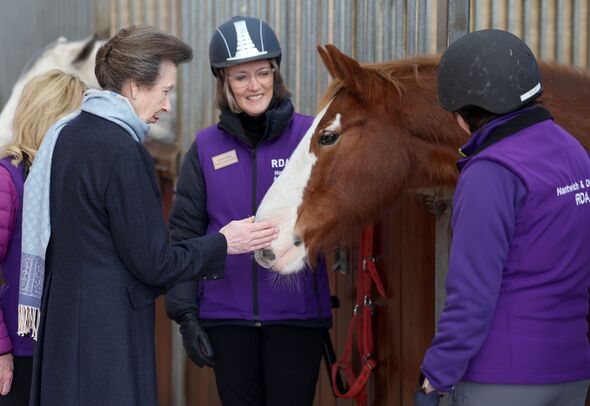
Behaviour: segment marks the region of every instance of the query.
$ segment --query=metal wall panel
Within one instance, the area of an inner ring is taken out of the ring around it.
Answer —
[[[283,48],[281,71],[291,89],[297,110],[309,114],[314,114],[320,97],[328,82],[328,75],[317,55],[316,46],[332,42],[344,52],[362,62],[374,62],[399,58],[410,54],[435,52],[435,14],[431,10],[436,7],[437,0],[382,0],[378,1],[362,0],[199,0],[111,0],[113,11],[112,34],[123,26],[133,23],[151,23],[166,31],[176,34],[191,45],[196,53],[192,64],[181,67],[181,78],[179,86],[179,107],[177,111],[179,123],[178,143],[182,150],[188,149],[196,131],[215,122],[219,114],[214,105],[215,83],[210,71],[208,60],[208,42],[216,26],[235,15],[247,15],[262,18],[274,28]],[[170,14],[177,13],[180,18],[172,25],[168,19],[149,17],[163,12]]]
[[[505,29],[525,40],[537,57],[546,60],[590,68],[590,0],[470,0],[472,12],[472,30],[491,28]]]
[[[0,111],[10,95],[13,86],[19,77],[23,68],[32,57],[32,56],[62,35],[71,40],[80,40],[94,34],[94,0],[0,0],[0,52],[2,56],[0,64]]]
[[[438,0],[109,0],[112,8],[111,34],[132,23],[150,24],[177,35],[193,46],[196,56],[192,64],[182,67],[179,87],[178,134],[179,146],[184,150],[189,146],[195,131],[216,121],[218,113],[213,105],[214,83],[208,64],[208,40],[217,25],[235,15],[249,15],[263,18],[275,29],[284,49],[281,70],[291,88],[297,109],[312,115],[329,79],[315,49],[318,44],[333,43],[346,53],[363,62],[373,62],[400,58],[417,53],[433,53],[436,49],[436,11]],[[590,31],[590,0],[471,0],[471,30],[490,28],[507,29],[524,38],[538,56],[545,59],[587,67],[590,63],[589,41]],[[6,100],[22,68],[33,53],[61,35],[74,39],[85,38],[94,32],[94,0],[0,0],[0,49],[5,57],[0,65],[0,106]]]

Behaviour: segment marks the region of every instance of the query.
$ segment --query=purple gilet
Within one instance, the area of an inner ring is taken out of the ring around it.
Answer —
[[[22,224],[22,213],[23,191],[24,183],[22,162],[18,167],[14,167],[10,162],[11,158],[7,157],[0,160],[0,164],[9,173],[16,192],[16,209],[13,223],[14,225],[12,235],[8,236],[6,254],[1,264],[2,276],[4,283],[0,300],[0,305],[4,316],[4,320],[12,346],[12,354],[16,356],[32,356],[33,350],[33,341],[30,335],[22,337],[17,335],[18,319],[18,304],[20,271]],[[7,207],[8,203],[4,201],[4,195],[0,197],[2,207]],[[0,215],[5,216],[12,215],[3,211]],[[3,224],[7,222],[2,219]]]
[[[446,283],[447,297],[434,340],[423,361],[422,371],[436,389],[447,392],[460,381],[496,384],[550,384],[590,378],[590,349],[587,336],[590,275],[590,158],[579,142],[551,120],[544,120],[512,134],[471,157],[460,160],[458,164],[461,171],[454,198],[453,233],[448,275]],[[492,121],[475,133],[463,150],[468,153],[482,144],[491,132],[521,114],[521,110]]]
[[[209,218],[207,234],[216,232],[228,222],[253,215],[269,187],[282,170],[288,159],[314,118],[295,113],[279,137],[262,142],[253,150],[240,139],[215,125],[198,132],[196,139],[200,167],[205,180],[207,197],[206,207]],[[307,269],[289,278],[281,277],[270,270],[262,268],[254,262],[252,254],[228,255],[223,279],[202,281],[199,296],[199,315],[202,320],[251,320],[263,322],[283,322],[291,320],[330,320],[331,314],[327,274],[323,268],[316,271]],[[229,153],[229,158],[216,169],[213,164],[214,158]],[[234,150],[235,158],[231,157]]]

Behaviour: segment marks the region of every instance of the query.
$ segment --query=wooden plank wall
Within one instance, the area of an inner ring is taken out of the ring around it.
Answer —
[[[173,387],[172,382],[172,364],[171,341],[172,343],[171,328],[172,323],[167,317],[165,311],[164,296],[160,296],[156,301],[155,346],[156,350],[157,384],[158,398],[160,406],[171,406],[173,397],[172,391]],[[167,222],[174,194],[174,187],[177,175],[179,152],[178,148],[173,145],[155,142],[147,139],[144,144],[154,159],[155,169],[155,173],[162,196],[162,209],[164,217]]]

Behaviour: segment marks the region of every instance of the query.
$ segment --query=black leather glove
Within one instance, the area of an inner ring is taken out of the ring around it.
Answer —
[[[201,367],[205,366],[212,367],[214,366],[214,355],[212,347],[207,334],[197,317],[191,313],[187,313],[179,318],[177,321],[180,325],[180,331],[183,341],[183,346],[188,356],[197,366]]]
[[[438,406],[441,398],[442,397],[440,393],[436,391],[431,392],[427,395],[421,388],[414,394],[414,406]]]

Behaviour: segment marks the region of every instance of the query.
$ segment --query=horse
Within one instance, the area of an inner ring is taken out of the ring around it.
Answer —
[[[106,41],[98,40],[96,34],[83,40],[77,41],[69,41],[64,37],[59,37],[55,42],[51,43],[35,54],[31,60],[25,66],[19,78],[13,87],[11,95],[0,114],[0,148],[7,145],[13,137],[12,128],[12,120],[22,91],[27,82],[35,76],[52,69],[57,69],[76,75],[90,88],[99,89],[99,85],[94,72],[96,51]],[[151,138],[162,141],[172,142],[175,137],[174,116],[170,114],[163,116],[157,125],[152,125],[149,134]],[[174,106],[175,92],[171,92],[170,97]]]
[[[458,176],[456,162],[459,157],[458,148],[467,142],[468,136],[457,124],[455,118],[438,104],[436,93],[436,72],[439,56],[419,56],[404,60],[375,64],[361,64],[341,52],[333,44],[316,48],[332,79],[320,105],[321,109],[280,175],[267,192],[256,213],[256,221],[269,220],[278,225],[279,235],[269,248],[255,252],[255,259],[262,266],[283,274],[296,273],[320,254],[329,251],[358,233],[362,225],[377,219],[380,213],[395,203],[404,191],[435,187],[454,187]],[[577,68],[541,62],[540,67],[545,93],[537,100],[550,110],[557,123],[578,139],[586,150],[590,152],[590,72]]]
[[[94,88],[99,88],[94,72],[94,59],[98,48],[103,42],[97,40],[96,35],[84,40],[78,41],[68,41],[65,37],[61,37],[41,50],[25,66],[19,78],[13,87],[10,97],[0,115],[0,145],[6,145],[13,137],[11,125],[18,101],[25,85],[33,77],[52,69],[58,69],[76,75],[88,86]]]

